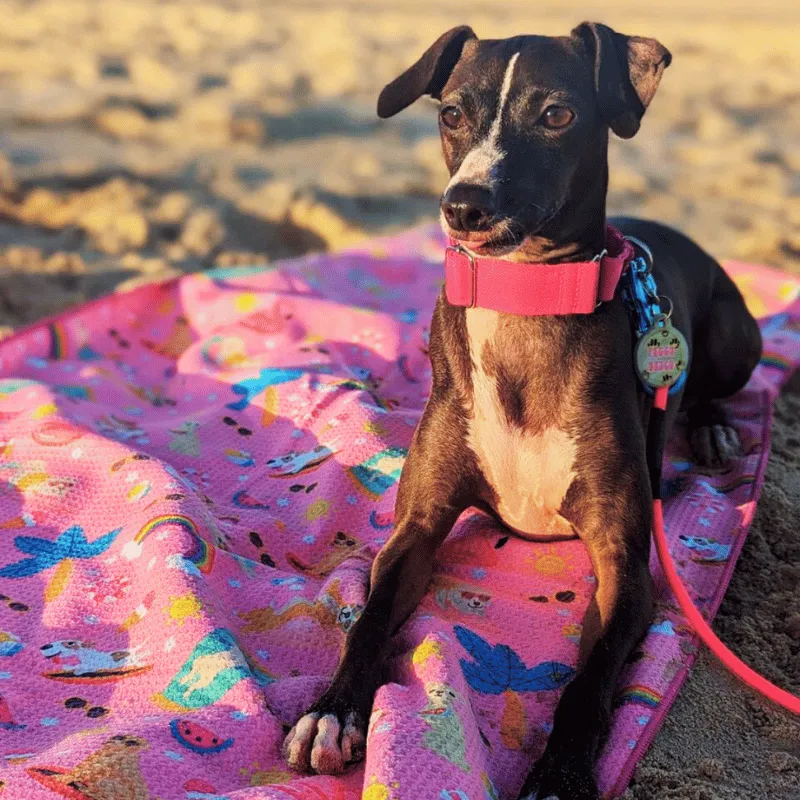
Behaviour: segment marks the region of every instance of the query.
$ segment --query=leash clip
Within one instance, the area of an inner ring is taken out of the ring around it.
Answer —
[[[470,301],[466,308],[474,308],[477,300],[477,271],[474,256],[471,252],[459,243],[449,245],[446,249],[450,249],[466,256],[470,265]]]
[[[654,259],[652,252],[648,245],[636,237],[630,236],[624,237],[631,243],[638,247],[644,253],[647,264],[645,272],[646,275],[652,274]]]

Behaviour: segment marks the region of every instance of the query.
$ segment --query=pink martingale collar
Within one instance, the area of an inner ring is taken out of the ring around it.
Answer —
[[[591,261],[548,264],[518,263],[495,258],[475,256],[454,240],[450,241],[445,254],[445,289],[448,302],[455,306],[484,308],[517,315],[532,316],[586,314],[593,312],[598,305],[613,298],[619,280],[634,252],[632,245],[619,231],[609,225],[606,230],[606,249]]]

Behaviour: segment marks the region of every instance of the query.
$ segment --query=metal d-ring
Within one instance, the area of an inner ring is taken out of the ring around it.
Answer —
[[[673,302],[669,296],[661,295],[657,295],[658,300],[666,300],[669,304],[669,310],[665,315],[662,310],[661,316],[663,317],[663,321],[666,321],[670,319],[674,309]]]
[[[626,236],[625,238],[630,242],[639,247],[644,252],[648,265],[647,270],[647,274],[651,274],[654,262],[654,258],[649,246],[639,239],[632,236]]]

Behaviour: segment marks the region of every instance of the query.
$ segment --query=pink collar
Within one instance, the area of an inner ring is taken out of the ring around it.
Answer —
[[[600,303],[612,299],[621,275],[634,254],[633,247],[619,231],[608,224],[606,231],[606,250],[592,261],[551,264],[521,263],[473,255],[452,239],[445,252],[445,289],[448,302],[455,306],[484,308],[516,315],[533,316],[580,314],[591,314]]]

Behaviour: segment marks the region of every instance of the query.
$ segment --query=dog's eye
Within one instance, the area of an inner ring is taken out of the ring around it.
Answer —
[[[464,121],[464,116],[460,109],[455,106],[449,105],[442,108],[440,112],[440,118],[445,126],[452,129],[460,128]]]
[[[574,112],[570,109],[564,106],[549,106],[541,117],[541,121],[544,126],[551,129],[558,129],[563,128],[570,124],[575,116]]]

